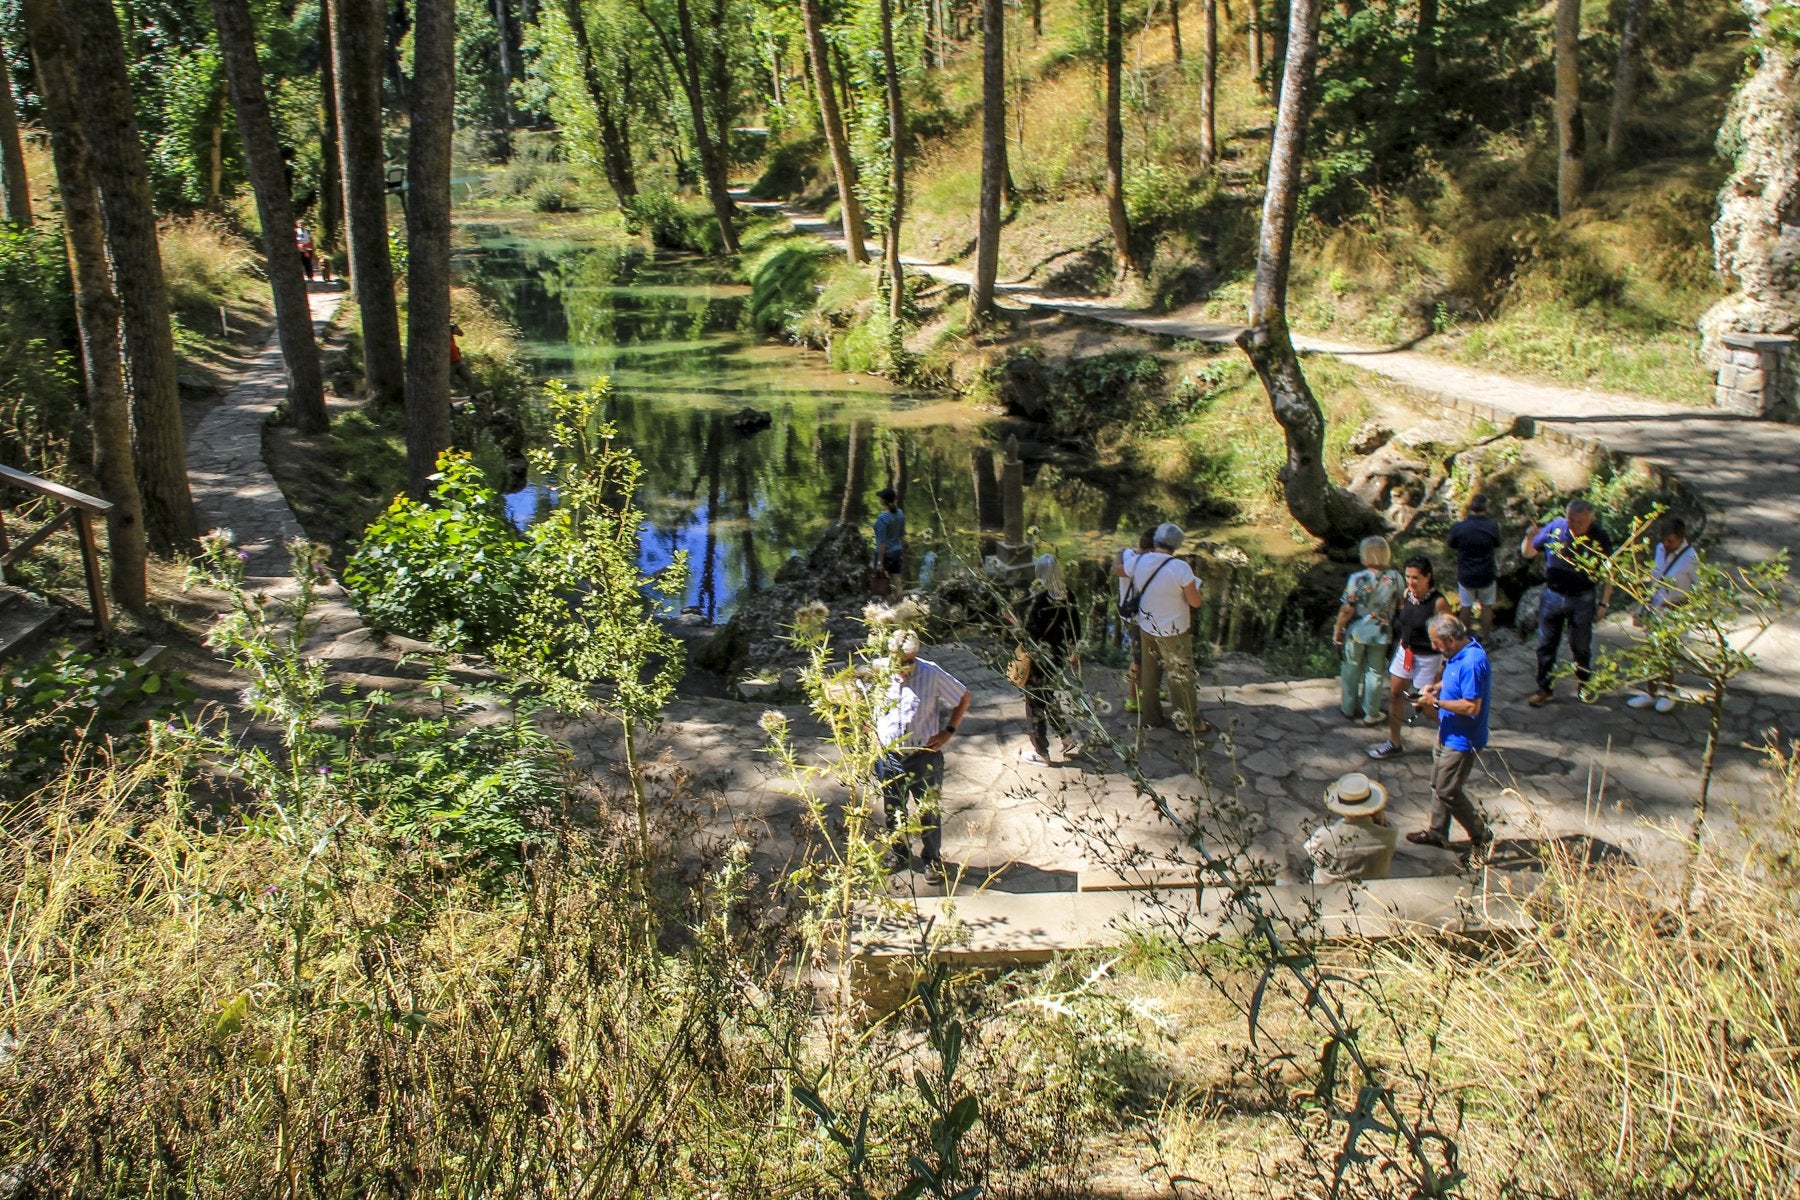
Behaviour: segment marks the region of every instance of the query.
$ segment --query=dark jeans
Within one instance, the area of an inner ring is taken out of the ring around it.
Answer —
[[[1452,749],[1440,743],[1435,749],[1431,784],[1435,802],[1427,827],[1441,837],[1448,838],[1452,817],[1467,831],[1472,842],[1478,845],[1491,837],[1491,832],[1474,803],[1468,799],[1465,792],[1466,782],[1479,752]]]
[[[1566,626],[1570,650],[1575,664],[1578,683],[1585,684],[1591,674],[1593,632],[1597,609],[1597,595],[1593,592],[1570,597],[1546,588],[1540,608],[1537,650],[1537,687],[1546,694],[1553,690],[1552,674]]]
[[[1061,739],[1068,743],[1070,735],[1069,725],[1056,701],[1054,690],[1047,677],[1045,684],[1041,687],[1034,683],[1024,689],[1028,727],[1031,747],[1041,756],[1048,757],[1048,729],[1053,726]],[[1034,675],[1041,672],[1048,676],[1041,665],[1034,663]]]
[[[923,857],[927,865],[941,861],[941,813],[939,801],[944,767],[944,754],[940,751],[916,749],[892,751],[881,756],[875,766],[875,775],[882,791],[885,822],[891,833],[902,827],[909,800],[917,802],[920,823],[923,828]],[[894,847],[897,853],[910,856],[910,844],[904,834],[895,832]]]

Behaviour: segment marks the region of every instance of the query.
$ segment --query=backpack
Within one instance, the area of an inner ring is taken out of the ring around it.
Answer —
[[[1135,620],[1140,614],[1142,597],[1161,570],[1174,560],[1174,555],[1169,555],[1150,575],[1141,588],[1131,588],[1119,603],[1118,610],[1121,618],[1127,620]]]

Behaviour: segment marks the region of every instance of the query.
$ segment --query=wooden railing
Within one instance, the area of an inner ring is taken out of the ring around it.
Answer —
[[[9,467],[0,466],[0,484],[35,494],[57,502],[61,509],[52,519],[15,543],[11,542],[5,525],[4,510],[0,508],[0,577],[10,574],[10,567],[60,529],[72,523],[78,536],[92,611],[99,640],[104,643],[110,639],[110,622],[93,517],[106,514],[113,507],[110,502]]]

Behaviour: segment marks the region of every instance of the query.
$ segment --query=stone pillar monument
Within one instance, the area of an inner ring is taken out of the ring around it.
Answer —
[[[1030,582],[1034,554],[1025,534],[1023,464],[1019,456],[1016,438],[1009,438],[1000,477],[1003,523],[1002,540],[991,562],[996,575],[1004,582]]]
[[[1800,364],[1796,352],[1798,339],[1791,335],[1743,333],[1734,331],[1721,334],[1715,400],[1719,408],[1753,417],[1793,421],[1796,417],[1796,369]]]

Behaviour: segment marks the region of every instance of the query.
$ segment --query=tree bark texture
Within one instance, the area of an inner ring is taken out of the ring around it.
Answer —
[[[824,38],[818,0],[801,0],[801,12],[824,136],[836,179],[846,236],[847,254],[851,263],[867,262],[866,231],[861,202],[856,191],[856,176],[848,139],[831,79],[830,58]]]
[[[1109,222],[1113,238],[1115,263],[1115,291],[1134,274],[1131,252],[1129,224],[1123,194],[1122,72],[1123,62],[1122,0],[1105,0],[1104,37],[1105,81],[1104,121],[1105,126],[1106,186]]]
[[[1436,49],[1439,0],[1419,0],[1413,45],[1415,86],[1420,95],[1428,97],[1435,93],[1437,86],[1437,58]]]
[[[1648,0],[1627,0],[1621,27],[1618,57],[1615,70],[1613,94],[1605,141],[1605,152],[1609,162],[1617,162],[1624,150],[1625,126],[1630,117],[1637,79],[1638,54]]]
[[[1170,29],[1173,60],[1178,66],[1182,63],[1184,54],[1183,50],[1180,19],[1180,0],[1170,0]]]
[[[581,0],[562,0],[562,11],[574,39],[585,88],[595,109],[604,170],[610,187],[622,207],[638,194],[629,144],[615,116],[612,95],[602,79],[594,53]]]
[[[1580,94],[1580,0],[1557,0],[1554,39],[1554,105],[1558,144],[1557,194],[1559,217],[1567,217],[1578,207],[1584,191],[1585,133]]]
[[[343,221],[344,202],[339,143],[340,136],[333,68],[333,56],[328,7],[336,0],[322,0],[320,28],[322,121],[321,155],[316,246],[323,277],[328,281],[331,276],[330,260],[339,247]]]
[[[330,10],[339,134],[340,166],[344,178],[350,271],[358,302],[363,338],[364,374],[369,398],[376,403],[399,404],[404,396],[405,371],[394,291],[393,269],[389,249],[382,121],[381,84],[385,21],[380,0],[331,0]]]
[[[109,254],[122,307],[124,339],[132,398],[135,458],[149,545],[159,553],[184,552],[198,537],[198,521],[189,487],[168,294],[161,259],[145,155],[137,124],[117,16],[109,0],[67,0],[63,6],[68,32],[76,47],[82,111],[103,208]]]
[[[735,207],[729,193],[728,169],[726,161],[728,130],[711,128],[706,112],[706,96],[701,73],[703,50],[696,32],[689,0],[676,0],[682,53],[675,65],[680,74],[688,100],[703,172],[720,230],[725,251],[736,254],[739,247],[733,221]],[[724,36],[720,29],[715,36]]]
[[[888,121],[891,146],[891,192],[885,253],[889,287],[889,314],[896,327],[903,318],[905,297],[900,248],[905,196],[904,183],[906,125],[893,35],[892,0],[880,0],[880,20],[888,110]]]
[[[1262,14],[1262,0],[1248,0],[1247,48],[1249,69],[1258,90],[1266,95],[1268,90],[1265,76],[1264,41]]]
[[[1003,0],[982,0],[984,35],[982,143],[982,169],[979,198],[975,274],[970,296],[970,312],[977,323],[993,316],[1001,224],[1002,195],[1007,175],[1006,131],[1005,26],[1006,15]]]
[[[439,454],[450,444],[450,188],[455,85],[455,0],[417,0],[415,9],[412,107],[408,157],[409,197],[407,208],[408,254],[408,331],[406,435],[409,492],[417,499],[427,496]]]
[[[1252,363],[1269,396],[1274,415],[1285,431],[1289,457],[1280,474],[1291,515],[1309,533],[1331,544],[1345,544],[1386,527],[1382,518],[1350,493],[1331,482],[1324,463],[1325,420],[1301,368],[1287,325],[1285,304],[1318,45],[1321,0],[1292,0],[1287,56],[1271,152],[1249,325],[1236,339]]]
[[[293,233],[295,223],[285,170],[257,55],[256,32],[247,0],[212,0],[216,32],[237,118],[238,128],[260,220],[265,258],[276,312],[278,339],[287,374],[289,418],[304,433],[322,433],[328,425],[318,347],[313,332],[304,268]]]
[[[4,53],[0,51],[0,177],[0,221],[19,227],[29,227],[33,224],[28,177],[26,171],[10,74]]]
[[[1201,0],[1203,23],[1203,56],[1201,81],[1200,150],[1202,164],[1210,168],[1217,162],[1216,105],[1218,54],[1218,13],[1217,0]]]
[[[39,95],[50,132],[65,230],[71,248],[88,408],[94,434],[96,477],[104,497],[113,504],[107,520],[111,594],[120,607],[136,612],[145,609],[147,546],[120,343],[121,306],[113,287],[107,256],[103,216],[93,170],[93,151],[79,117],[79,88],[69,36],[56,0],[22,0],[21,14],[33,54]]]

